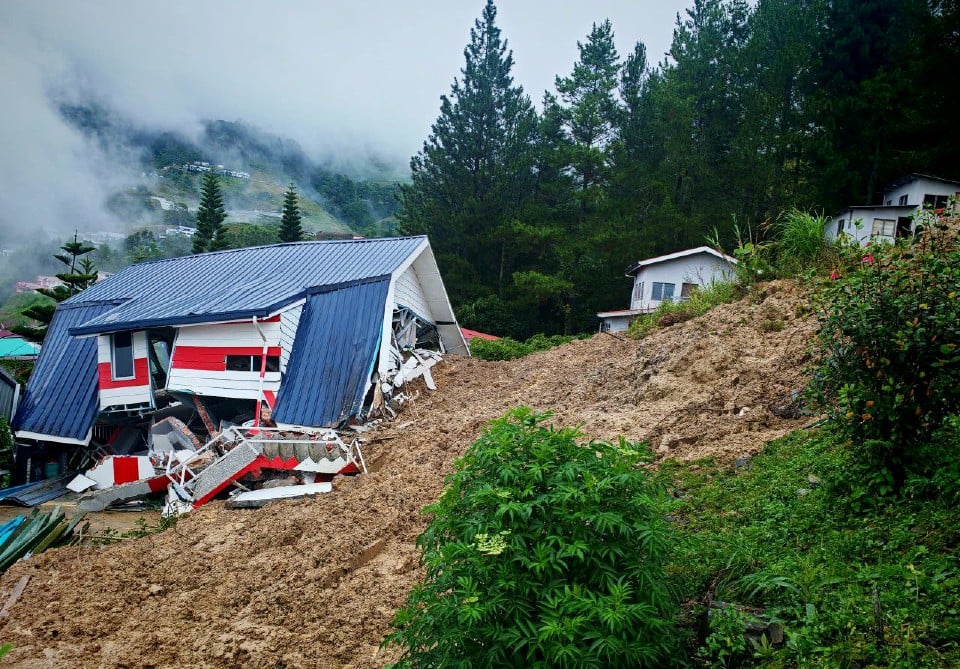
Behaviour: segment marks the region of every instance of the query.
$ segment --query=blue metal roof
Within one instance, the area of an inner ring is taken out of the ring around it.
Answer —
[[[0,490],[0,503],[11,503],[29,507],[33,507],[63,496],[70,491],[65,485],[76,476],[74,472],[68,475],[52,479],[46,479]]]
[[[378,353],[389,284],[389,275],[376,280],[347,285],[308,296],[301,315],[286,375],[280,389],[273,417],[277,423],[311,426],[334,427],[355,414],[361,407],[366,383],[370,376],[375,358]]]
[[[174,258],[139,264],[124,269],[65,301],[66,306],[91,302],[110,301],[123,302],[119,306],[90,320],[73,324],[71,334],[84,335],[161,326],[227,320],[268,315],[284,305],[303,296],[309,288],[342,283],[390,274],[425,241],[425,237],[397,238],[293,243],[238,249]]]
[[[93,424],[99,409],[97,370],[97,338],[80,339],[69,335],[69,329],[102,315],[117,306],[112,302],[100,302],[72,305],[65,302],[59,306],[49,326],[38,362],[30,378],[14,419],[13,429],[70,439],[84,440]]]

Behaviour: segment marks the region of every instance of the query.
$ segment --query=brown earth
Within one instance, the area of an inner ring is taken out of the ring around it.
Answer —
[[[505,364],[450,358],[435,371],[440,389],[415,401],[397,422],[410,424],[369,434],[365,449],[370,474],[336,481],[333,493],[307,501],[275,503],[256,511],[228,511],[218,502],[203,507],[163,533],[104,547],[71,547],[51,551],[13,566],[0,582],[0,604],[22,576],[32,577],[22,597],[0,621],[0,640],[15,646],[3,664],[18,667],[379,667],[397,654],[377,650],[394,612],[420,575],[414,540],[426,524],[418,509],[436,499],[453,464],[489,420],[520,404],[555,411],[558,424],[580,424],[585,435],[605,439],[623,435],[633,440],[647,439],[661,457],[688,459],[711,456],[726,462],[802,425],[804,420],[779,418],[773,411],[803,384],[802,369],[813,328],[796,288],[783,282],[763,286],[758,298],[716,308],[706,316],[661,330],[640,342],[603,334]]]

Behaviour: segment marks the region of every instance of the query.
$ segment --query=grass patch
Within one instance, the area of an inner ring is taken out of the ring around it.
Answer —
[[[687,539],[671,569],[687,600],[688,622],[700,628],[698,647],[689,649],[701,667],[960,667],[960,566],[956,555],[960,539],[960,510],[946,500],[903,499],[866,504],[848,495],[854,463],[850,448],[836,447],[834,435],[824,432],[798,432],[772,443],[745,468],[732,469],[707,462],[664,465],[658,474],[677,499],[670,513]],[[730,625],[729,615],[716,615],[707,623],[707,601],[731,603],[747,617],[756,614],[783,624],[786,641],[780,645],[743,641],[742,625]]]
[[[738,284],[730,282],[717,282],[694,292],[687,301],[662,302],[652,313],[641,315],[632,322],[627,334],[636,339],[642,339],[657,330],[701,316],[716,306],[737,301],[745,295],[745,289]]]

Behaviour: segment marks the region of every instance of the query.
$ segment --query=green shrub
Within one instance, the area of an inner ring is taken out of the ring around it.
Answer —
[[[933,216],[916,239],[846,250],[846,268],[824,283],[818,297],[821,327],[817,339],[819,363],[811,385],[811,397],[839,427],[840,432],[860,450],[882,488],[899,492],[909,473],[931,473],[939,460],[955,457],[955,445],[944,458],[933,458],[928,447],[951,415],[960,412],[960,252],[944,221]]]
[[[526,356],[532,353],[547,350],[571,341],[577,338],[573,336],[536,334],[524,342],[518,341],[506,336],[493,341],[475,337],[470,343],[470,350],[472,356],[482,360],[495,361],[509,360]]]
[[[664,516],[660,489],[640,465],[650,456],[641,447],[624,441],[582,443],[576,429],[552,429],[541,424],[550,414],[535,414],[523,407],[494,422],[458,463],[439,502],[425,509],[434,519],[418,540],[427,575],[395,617],[394,629],[383,643],[400,645],[405,651],[397,667],[667,667],[679,639],[672,621],[677,606],[662,569],[672,553],[673,533]]]

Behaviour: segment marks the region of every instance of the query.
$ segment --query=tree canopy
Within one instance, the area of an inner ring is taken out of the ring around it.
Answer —
[[[608,19],[595,23],[578,47],[578,59],[544,96],[538,111],[512,77],[513,57],[496,23],[496,8],[490,0],[472,29],[461,69],[420,152],[411,160],[412,180],[402,191],[399,215],[404,233],[429,234],[457,314],[466,326],[513,337],[594,330],[597,311],[625,307],[631,287],[623,272],[635,260],[702,244],[705,235],[716,226],[723,242],[732,242],[733,223],[762,229],[792,207],[829,213],[847,205],[876,203],[884,187],[906,173],[921,172],[956,179],[960,172],[950,152],[960,128],[953,119],[959,90],[948,84],[960,62],[960,5],[922,0],[758,0],[697,0],[677,21],[670,51],[660,63],[650,63],[640,42],[622,58],[614,45],[615,27]]]

